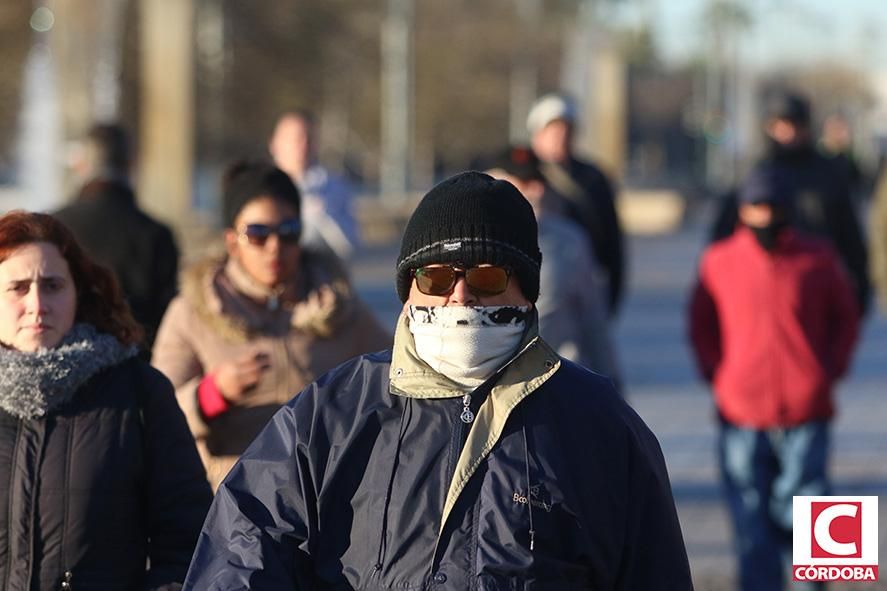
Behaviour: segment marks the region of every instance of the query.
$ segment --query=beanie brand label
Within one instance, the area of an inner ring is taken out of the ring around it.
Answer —
[[[443,250],[447,252],[452,252],[460,249],[462,245],[461,240],[456,242],[444,243],[442,246]]]

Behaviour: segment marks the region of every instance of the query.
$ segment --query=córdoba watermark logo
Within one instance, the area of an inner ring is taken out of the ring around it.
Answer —
[[[793,563],[792,572],[794,581],[878,581],[878,496],[794,496],[793,501]]]

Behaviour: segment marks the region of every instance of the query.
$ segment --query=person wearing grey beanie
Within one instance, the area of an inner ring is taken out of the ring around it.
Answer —
[[[692,590],[689,566],[658,440],[607,379],[562,358],[539,336],[536,309],[541,263],[536,222],[530,205],[513,185],[478,172],[464,172],[441,182],[426,194],[407,223],[396,267],[396,290],[404,303],[391,350],[360,356],[327,373],[279,411],[220,485],[194,556],[184,589],[337,589],[509,589],[538,588]]]

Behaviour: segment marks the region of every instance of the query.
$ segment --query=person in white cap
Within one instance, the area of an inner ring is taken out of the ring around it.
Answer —
[[[609,316],[615,316],[623,295],[625,280],[625,267],[622,229],[615,210],[615,194],[611,182],[599,168],[590,162],[577,158],[573,151],[573,136],[577,122],[577,109],[570,98],[560,94],[549,94],[537,99],[530,111],[526,122],[533,149],[543,163],[542,169],[550,188],[563,197],[565,213],[584,227],[590,238],[596,260],[604,274],[607,284]]]

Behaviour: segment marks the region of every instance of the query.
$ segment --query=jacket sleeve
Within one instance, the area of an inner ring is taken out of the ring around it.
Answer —
[[[830,276],[825,284],[829,286],[830,303],[828,320],[830,351],[831,355],[829,368],[832,379],[836,380],[842,377],[848,370],[859,332],[860,315],[856,298],[848,276],[835,256],[830,255],[827,270]]]
[[[624,288],[626,272],[626,260],[624,250],[624,236],[620,220],[616,210],[616,192],[612,184],[605,174],[595,166],[572,159],[567,167],[550,164],[545,166],[545,175],[551,189],[565,199],[568,216],[579,222],[587,231],[593,247],[596,260],[606,272],[608,279],[608,290],[607,299],[609,316],[615,316],[620,306]]]
[[[583,244],[573,252],[572,268],[566,274],[572,282],[572,290],[576,297],[577,312],[581,325],[581,348],[590,368],[611,378],[617,383],[621,383],[610,336],[609,325],[606,308],[604,291],[595,278],[594,264],[590,253],[592,248],[582,240]]]
[[[173,384],[178,403],[185,415],[189,429],[196,439],[206,436],[208,427],[199,409],[197,389],[205,371],[189,336],[190,314],[187,302],[181,297],[176,297],[167,309],[155,340],[152,355],[152,365],[165,375]]]
[[[146,580],[146,588],[152,589],[163,584],[183,581],[204,519],[213,498],[203,466],[181,411],[176,403],[172,386],[166,378],[150,367],[142,366],[145,370],[140,378],[141,406],[145,435],[146,472],[145,477],[145,496],[149,544],[149,569]]]
[[[619,217],[616,210],[616,199],[614,189],[605,176],[602,180],[602,193],[606,195],[606,199],[600,198],[600,212],[607,235],[602,245],[595,245],[596,249],[601,248],[609,274],[609,310],[610,316],[615,316],[621,304],[624,292],[626,272],[626,262],[623,231]]]
[[[871,285],[868,266],[868,252],[852,200],[849,191],[844,191],[838,197],[828,201],[829,207],[826,215],[831,225],[832,243],[846,266],[852,282],[858,306],[858,313],[863,316],[867,311],[870,299]]]
[[[626,520],[625,543],[614,589],[624,591],[634,591],[654,589],[661,591],[692,591],[693,587],[688,559],[664,459],[658,441],[641,419],[635,415],[630,436],[629,473],[627,504],[630,509]]]
[[[317,506],[315,489],[305,447],[297,433],[293,406],[285,405],[275,416],[240,459],[220,486],[201,532],[185,585],[185,589],[233,590],[238,589],[313,589],[309,557],[309,531],[316,531]]]
[[[707,284],[703,263],[699,277],[692,293],[689,306],[689,337],[699,370],[706,381],[711,382],[717,369],[721,362],[722,355],[720,337],[720,328],[717,307]]]
[[[717,212],[709,233],[709,242],[715,242],[728,237],[734,233],[738,220],[738,198],[735,190],[731,190],[720,198]]]

